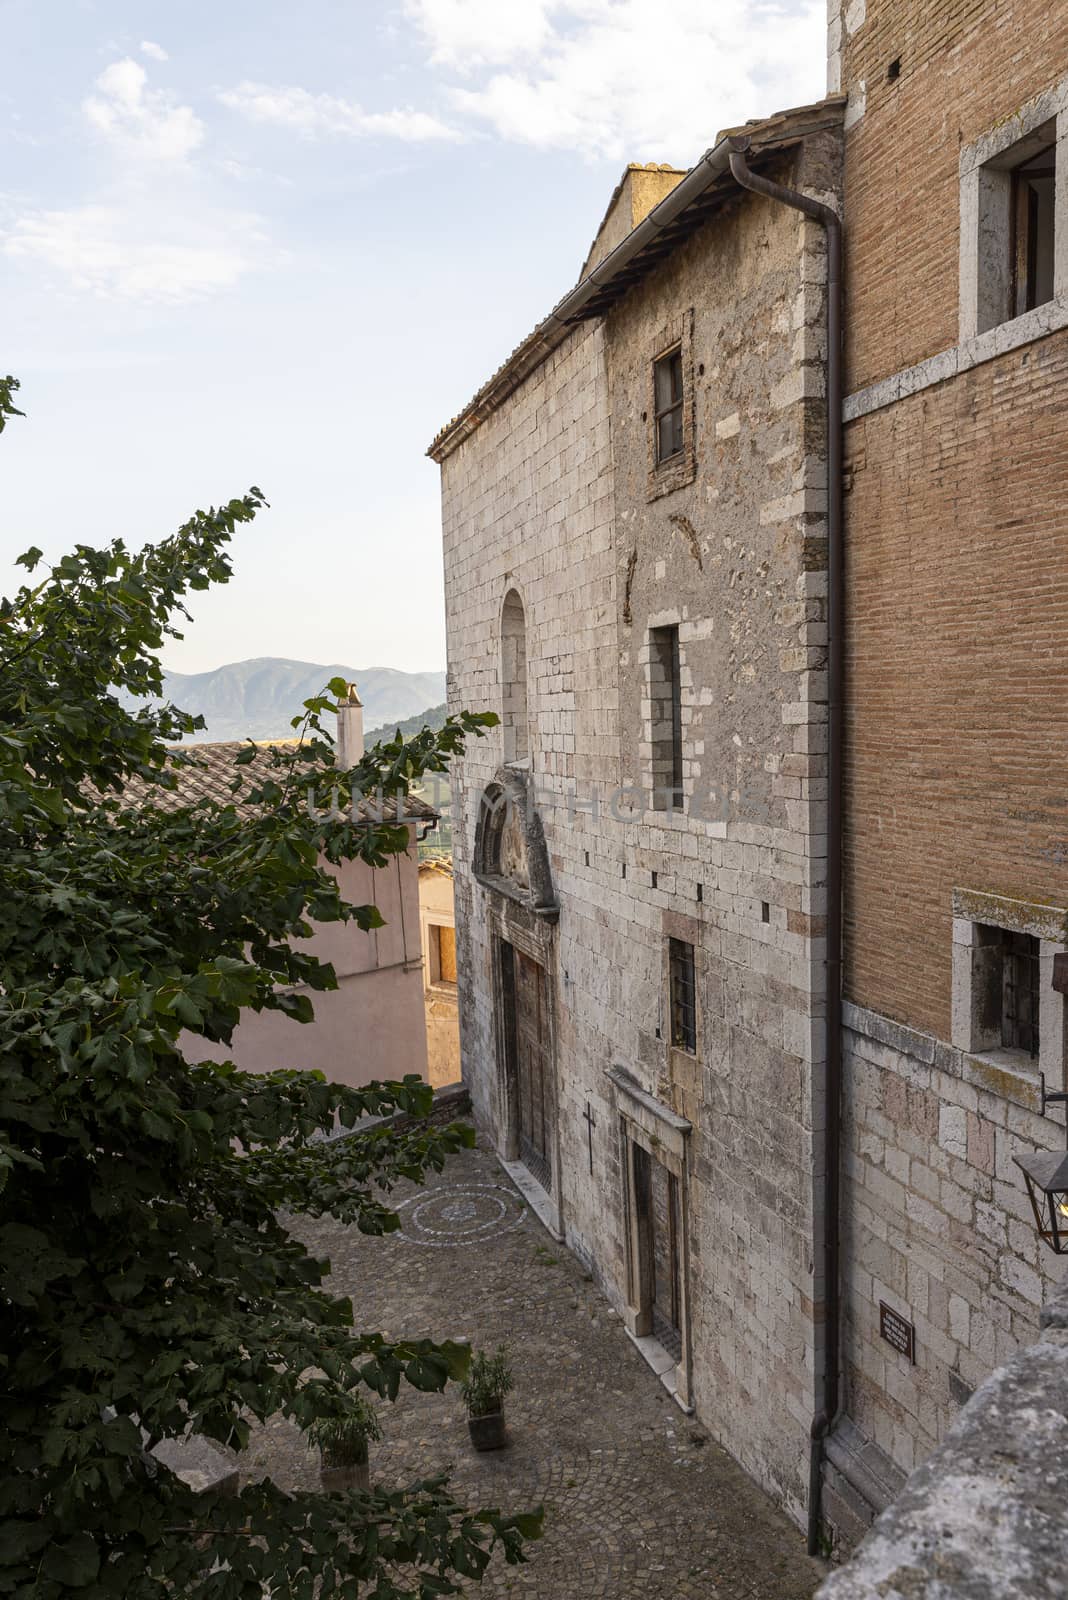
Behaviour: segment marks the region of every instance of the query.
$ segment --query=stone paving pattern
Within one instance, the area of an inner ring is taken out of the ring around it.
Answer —
[[[454,1386],[444,1395],[424,1395],[403,1387],[398,1402],[379,1406],[385,1438],[372,1449],[372,1477],[397,1485],[447,1469],[458,1499],[513,1510],[546,1506],[546,1532],[522,1568],[495,1561],[476,1594],[558,1600],[662,1600],[809,1600],[825,1570],[806,1556],[802,1536],[702,1429],[673,1404],[578,1261],[546,1232],[490,1155],[481,1149],[458,1156],[424,1188],[405,1187],[394,1192],[404,1231],[378,1240],[333,1222],[301,1220],[298,1231],[309,1247],[333,1261],[332,1289],[353,1296],[362,1326],[396,1335],[468,1338],[476,1347],[493,1348],[505,1340],[512,1348],[517,1387],[506,1404],[510,1444],[504,1451],[479,1455],[469,1446],[463,1402]],[[285,1488],[315,1488],[319,1462],[298,1431],[279,1418],[257,1437],[243,1467],[254,1476],[267,1471]]]

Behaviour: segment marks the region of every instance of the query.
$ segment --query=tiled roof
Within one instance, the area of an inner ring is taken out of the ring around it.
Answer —
[[[255,784],[258,772],[268,776],[268,764],[258,762],[239,768],[234,766],[237,753],[248,746],[248,741],[226,741],[180,746],[182,756],[192,758],[196,764],[175,766],[176,788],[168,789],[137,779],[132,780],[123,791],[124,800],[136,806],[150,804],[163,811],[175,811],[204,800],[232,806],[240,816],[253,816],[258,808],[244,798],[235,798],[229,786],[240,775],[247,786]],[[396,797],[384,795],[380,811],[374,798],[364,798],[359,808],[359,818],[365,821],[398,821]],[[422,799],[409,794],[401,809],[401,820],[433,823],[439,821],[439,813]],[[295,744],[295,741],[258,741],[260,746]]]

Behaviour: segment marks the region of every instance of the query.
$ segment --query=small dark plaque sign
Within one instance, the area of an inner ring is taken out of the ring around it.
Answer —
[[[1068,993],[1068,952],[1057,952],[1053,958],[1052,988],[1061,993]]]
[[[908,1321],[884,1302],[880,1302],[880,1336],[897,1351],[907,1357],[911,1363],[915,1364],[915,1326]]]

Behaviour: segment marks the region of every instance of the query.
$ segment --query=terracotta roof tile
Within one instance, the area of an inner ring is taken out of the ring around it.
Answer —
[[[258,808],[244,799],[236,799],[229,787],[237,776],[254,783],[258,771],[267,776],[267,766],[258,762],[241,768],[234,767],[237,753],[248,746],[248,741],[227,741],[180,746],[182,755],[193,758],[196,764],[175,766],[176,788],[168,789],[137,779],[132,780],[123,791],[124,800],[136,806],[151,804],[162,811],[173,812],[206,799],[220,805],[232,805],[239,816],[253,816]],[[409,794],[401,809],[402,820],[434,823],[439,820],[439,813],[422,799]],[[361,821],[379,820],[378,809],[373,799],[364,799],[358,809]],[[396,821],[398,816],[396,796],[384,796],[381,811],[383,820]],[[257,741],[260,746],[295,744],[295,741]]]

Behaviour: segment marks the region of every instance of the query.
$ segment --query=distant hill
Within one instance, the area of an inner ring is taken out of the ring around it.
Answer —
[[[435,732],[443,727],[447,716],[447,706],[445,702],[394,724],[382,730],[391,734],[398,730],[405,739],[409,739],[426,727]],[[367,725],[365,716],[365,730]]]
[[[304,700],[321,691],[330,678],[341,677],[357,683],[365,711],[365,731],[386,727],[391,731],[399,723],[413,721],[415,732],[439,707],[445,692],[445,672],[410,673],[388,668],[357,668],[339,663],[319,664],[269,657],[228,664],[211,671],[194,674],[165,672],[165,695],[183,710],[204,715],[208,728],[196,736],[200,740],[222,741],[249,737],[261,739],[291,736],[290,718],[299,714]]]

